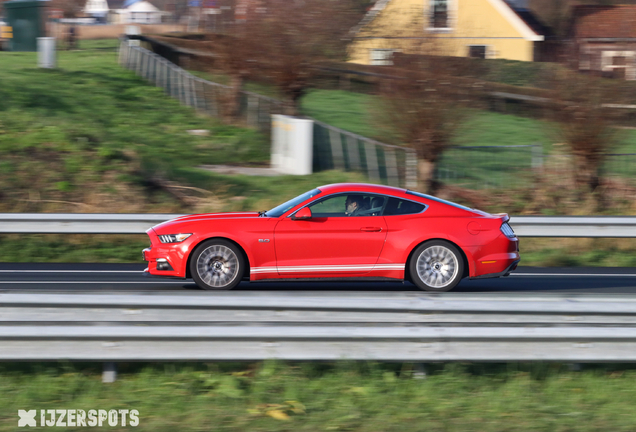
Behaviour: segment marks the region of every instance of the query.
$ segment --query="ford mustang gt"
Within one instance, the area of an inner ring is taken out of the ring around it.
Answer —
[[[192,278],[202,289],[225,290],[235,288],[242,280],[366,278],[394,280],[409,280],[422,289],[430,291],[447,291],[456,286],[462,278],[490,278],[506,276],[517,267],[520,257],[517,237],[508,223],[508,214],[490,214],[417,192],[393,187],[364,184],[331,184],[308,191],[268,211],[186,215],[160,224],[148,230],[151,246],[143,251],[143,257],[148,263],[147,274],[154,276]]]

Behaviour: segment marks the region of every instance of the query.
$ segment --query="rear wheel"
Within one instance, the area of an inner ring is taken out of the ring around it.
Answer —
[[[442,292],[450,290],[456,286],[462,279],[464,272],[464,264],[461,253],[458,248],[448,242],[439,240],[423,243],[414,251],[409,264],[410,275],[413,283],[421,289],[429,291]]]
[[[237,246],[225,240],[216,240],[212,239],[204,242],[197,247],[194,252],[190,264],[190,271],[193,279],[200,288],[208,290],[230,290],[237,286],[241,281],[244,270],[244,261],[243,256]]]

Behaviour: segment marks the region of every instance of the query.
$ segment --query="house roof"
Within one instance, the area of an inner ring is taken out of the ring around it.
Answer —
[[[123,8],[123,3],[124,5],[125,0],[107,0],[108,6],[110,10],[121,9]]]
[[[513,7],[509,2],[508,4],[515,13],[534,33],[538,35],[549,36],[551,32],[544,24],[540,22],[537,18],[530,10],[526,9],[517,8]]]
[[[573,31],[572,33],[575,38],[636,38],[636,5],[617,5],[615,6],[581,6],[575,7],[573,14]]]
[[[549,33],[548,28],[541,23],[525,6],[525,0],[490,0],[494,7],[506,16],[512,21],[516,21],[518,28],[525,26],[530,31],[525,30],[527,36],[532,40],[541,40]],[[391,0],[376,0],[375,4],[367,13],[358,25],[351,30],[351,33],[355,35],[365,26],[372,22],[381,11],[383,11]]]

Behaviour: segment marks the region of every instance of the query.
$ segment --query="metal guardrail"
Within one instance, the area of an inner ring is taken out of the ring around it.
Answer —
[[[425,362],[430,361],[636,361],[636,299],[632,297],[599,298],[595,296],[558,297],[517,297],[416,294],[335,294],[322,295],[230,293],[178,294],[12,294],[0,294],[0,360],[28,360],[159,361],[258,360],[272,358],[295,360],[331,360],[346,359]]]
[[[63,234],[143,234],[149,228],[159,223],[184,215],[176,214],[60,214],[0,213],[0,233]],[[551,217],[537,216],[512,216],[510,223],[519,237],[563,237],[636,238],[636,216],[555,216]]]

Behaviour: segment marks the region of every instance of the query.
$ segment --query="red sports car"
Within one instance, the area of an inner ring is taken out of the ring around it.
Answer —
[[[414,191],[384,186],[364,184],[332,184],[311,190],[266,212],[245,212],[189,215],[162,223],[148,230],[152,246],[143,251],[150,275],[193,279],[200,288],[215,290],[232,289],[244,278],[253,281],[279,279],[359,278],[410,280],[421,289],[432,291],[447,291],[456,286],[462,278],[490,278],[506,276],[515,269],[519,261],[518,239],[507,222],[508,214],[493,215]]]

